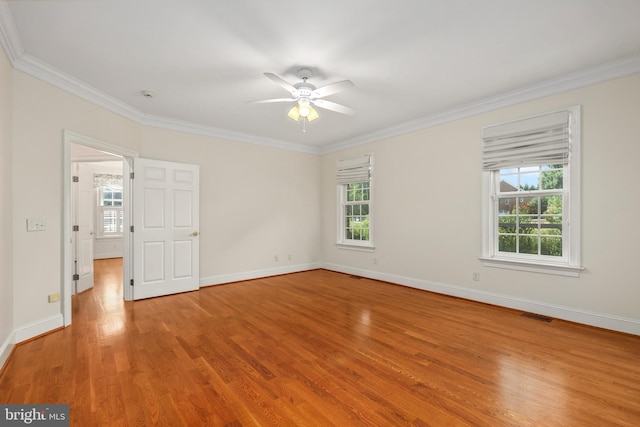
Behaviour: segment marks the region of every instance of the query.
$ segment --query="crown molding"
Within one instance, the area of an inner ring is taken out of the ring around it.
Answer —
[[[297,151],[312,154],[320,154],[320,149],[316,147],[282,141],[213,127],[201,125],[175,119],[151,115],[146,115],[139,123],[147,126],[212,137],[239,142],[247,143],[292,151]]]
[[[571,90],[640,72],[640,54],[603,64],[508,92],[476,101],[395,126],[389,127],[382,130],[334,144],[326,145],[321,149],[321,154],[333,152],[397,136],[498,109]]]

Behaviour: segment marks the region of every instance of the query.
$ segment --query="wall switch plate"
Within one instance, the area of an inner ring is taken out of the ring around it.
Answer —
[[[44,231],[46,228],[46,223],[44,219],[34,218],[28,218],[27,221],[27,230],[28,232],[39,231]]]
[[[60,293],[58,292],[51,294],[48,296],[48,300],[50,304],[51,303],[59,301],[60,297]]]

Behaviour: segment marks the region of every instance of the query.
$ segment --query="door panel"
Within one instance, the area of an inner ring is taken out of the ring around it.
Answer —
[[[79,180],[78,184],[77,219],[78,231],[74,232],[76,236],[76,273],[79,277],[76,287],[77,292],[82,292],[92,288],[94,280],[93,260],[94,238],[94,232],[93,228],[95,203],[94,199],[93,178],[90,167],[84,163],[79,163],[78,168],[78,174]]]
[[[199,289],[199,170],[197,165],[190,165],[136,158],[134,162],[133,197],[133,243],[134,299],[146,298]]]

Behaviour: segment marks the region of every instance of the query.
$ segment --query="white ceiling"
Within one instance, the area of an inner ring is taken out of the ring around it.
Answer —
[[[317,2],[281,0],[50,0],[44,1],[0,0],[0,36],[14,66],[142,123],[239,140],[317,152],[358,144],[472,113],[640,70],[640,0],[326,0]],[[270,71],[295,84],[298,80],[294,72],[303,65],[316,70],[310,81],[318,87],[347,78],[355,83],[355,87],[326,98],[358,110],[353,117],[319,109],[320,119],[308,125],[306,134],[286,114],[290,104],[248,104],[250,100],[287,97],[288,93],[262,75]],[[156,92],[153,98],[144,98],[142,89]]]

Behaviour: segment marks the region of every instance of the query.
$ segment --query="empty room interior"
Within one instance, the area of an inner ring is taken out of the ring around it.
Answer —
[[[284,1],[38,1],[0,0],[0,317],[0,405],[24,412],[0,412],[0,423],[27,413],[35,405],[66,405],[68,425],[278,426],[640,426],[640,278],[633,268],[640,255],[640,195],[640,2],[627,0],[507,1],[327,1],[319,3]]]

